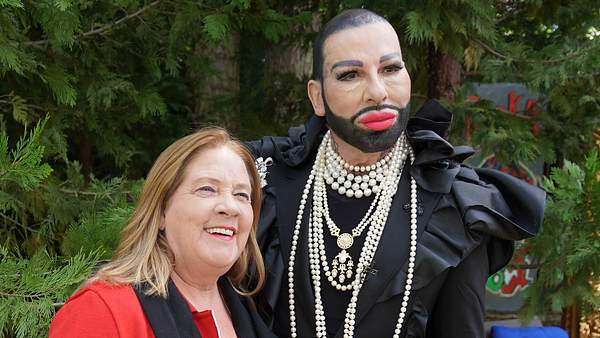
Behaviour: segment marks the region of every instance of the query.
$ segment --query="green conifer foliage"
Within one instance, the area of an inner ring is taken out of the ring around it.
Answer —
[[[543,232],[530,242],[531,253],[539,262],[539,269],[536,283],[526,291],[527,308],[523,313],[524,319],[529,319],[535,314],[545,313],[549,311],[559,312],[569,305],[577,304],[585,314],[596,312],[600,307],[600,299],[594,287],[600,283],[598,271],[600,264],[600,178],[600,158],[597,151],[593,150],[580,166],[567,160],[562,168],[554,168],[549,176],[544,178],[543,185],[550,195],[548,199]]]
[[[98,262],[109,258],[135,204],[146,173],[159,152],[176,139],[206,124],[224,125],[243,139],[284,133],[287,128],[302,122],[312,113],[306,96],[307,66],[301,66],[309,58],[311,41],[324,23],[345,8],[366,7],[384,15],[397,30],[412,83],[412,108],[416,110],[425,99],[435,96],[455,112],[452,143],[470,143],[483,153],[496,153],[499,163],[516,164],[540,157],[547,163],[545,184],[551,197],[542,234],[529,244],[543,265],[537,282],[530,289],[527,314],[543,314],[577,303],[588,309],[598,305],[598,298],[586,284],[600,276],[598,237],[598,188],[591,178],[598,160],[592,149],[592,130],[600,126],[600,4],[584,0],[453,0],[449,1],[275,0],[184,1],[162,0],[0,0],[0,337],[44,337],[53,312],[87,278]],[[543,101],[536,107],[540,114],[523,119],[499,111],[492,103],[467,101],[469,82],[519,82],[538,92]],[[542,126],[537,136],[531,132],[534,122]],[[464,131],[465,124],[476,126],[468,136]],[[455,67],[452,74],[442,74],[447,65]],[[569,243],[556,245],[563,235]]]
[[[157,154],[175,139],[206,123],[216,123],[227,126],[242,126],[237,121],[236,93],[211,94],[212,88],[204,88],[207,78],[221,76],[213,65],[221,61],[206,52],[230,41],[242,29],[259,34],[271,42],[280,41],[297,25],[308,20],[307,12],[301,11],[288,15],[273,9],[271,3],[264,1],[130,1],[15,0],[0,2],[0,324],[0,337],[46,337],[49,322],[56,310],[89,275],[98,262],[109,258],[117,244],[120,230],[127,222],[139,193],[145,175]],[[223,101],[232,109],[222,109]]]

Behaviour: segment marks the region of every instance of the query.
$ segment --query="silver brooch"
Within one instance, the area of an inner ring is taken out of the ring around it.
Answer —
[[[273,161],[271,157],[267,157],[266,159],[263,159],[263,157],[260,157],[255,160],[256,167],[260,177],[260,180],[261,188],[265,187],[267,185],[266,176],[268,172],[267,167],[272,165]]]

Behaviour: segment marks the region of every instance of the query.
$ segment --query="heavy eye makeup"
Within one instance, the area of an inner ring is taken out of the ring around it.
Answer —
[[[339,72],[335,72],[334,75],[337,81],[349,81],[354,79],[359,76],[358,75],[358,71],[354,69],[350,69],[348,70],[344,70]]]
[[[382,72],[384,73],[391,74],[396,73],[403,69],[404,67],[403,63],[399,62],[395,62],[395,63],[390,64],[383,67]]]

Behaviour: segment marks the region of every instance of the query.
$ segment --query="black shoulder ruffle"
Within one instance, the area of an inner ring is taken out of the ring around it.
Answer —
[[[411,169],[411,174],[422,189],[444,194],[436,207],[419,243],[418,261],[427,262],[426,273],[417,273],[417,275],[434,277],[449,267],[454,267],[480,244],[485,236],[491,236],[500,240],[518,240],[531,237],[537,233],[542,222],[545,199],[545,192],[540,189],[514,177],[495,170],[474,168],[460,164],[474,152],[470,147],[454,147],[444,139],[451,122],[451,114],[435,101],[428,101],[411,121],[407,129],[410,142],[415,152],[415,161]],[[490,273],[494,272],[506,264],[512,255],[512,245],[496,245],[490,256]],[[419,280],[422,287],[427,284],[428,280]]]
[[[305,162],[310,155],[317,150],[322,137],[326,131],[325,119],[312,114],[305,125],[289,128],[287,137],[271,136],[266,136],[259,140],[247,142],[246,143],[257,158],[261,157],[265,158],[270,157],[279,163],[283,163],[288,166],[295,167]]]

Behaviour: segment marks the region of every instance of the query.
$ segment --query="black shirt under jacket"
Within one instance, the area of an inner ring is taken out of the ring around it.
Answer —
[[[470,147],[454,147],[444,139],[451,122],[452,114],[433,100],[427,102],[408,123],[407,134],[416,156],[413,165],[405,167],[374,261],[376,273],[367,275],[358,298],[355,337],[392,337],[404,291],[408,261],[409,215],[402,206],[409,202],[409,174],[416,179],[422,212],[417,221],[418,233],[417,253],[412,291],[401,336],[414,338],[467,337],[484,337],[484,302],[486,278],[507,264],[513,254],[513,241],[530,237],[537,233],[542,221],[545,198],[543,191],[520,180],[495,170],[468,167],[460,163],[474,152]],[[287,274],[292,235],[301,195],[326,128],[324,119],[313,115],[305,126],[290,128],[288,137],[267,137],[248,143],[256,157],[273,158],[273,164],[268,169],[257,236],[264,256],[267,272],[266,286],[257,299],[262,314],[280,337],[290,337]],[[295,288],[297,330],[299,337],[315,337],[314,295],[308,267],[307,218],[305,213],[296,255]],[[335,338],[343,336],[343,328],[337,328]]]

